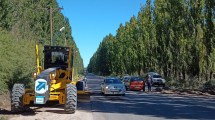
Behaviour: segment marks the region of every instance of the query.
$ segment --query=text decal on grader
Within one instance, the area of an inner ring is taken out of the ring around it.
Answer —
[[[36,96],[36,104],[43,104],[44,102],[44,98],[46,97],[42,96]]]

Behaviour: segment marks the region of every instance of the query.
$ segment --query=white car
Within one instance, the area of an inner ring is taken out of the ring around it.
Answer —
[[[161,86],[165,87],[166,81],[167,80],[163,79],[161,75],[155,72],[149,72],[151,73],[147,73],[152,77],[152,84],[153,86],[158,85],[156,86]]]
[[[124,96],[125,94],[125,92],[126,90],[124,85],[119,78],[113,77],[109,78],[105,78],[101,85],[101,93],[105,95],[120,95]]]

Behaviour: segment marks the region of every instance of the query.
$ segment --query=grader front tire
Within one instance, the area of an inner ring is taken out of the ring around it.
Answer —
[[[25,93],[25,86],[22,84],[14,84],[12,91],[11,98],[11,111],[14,112],[22,112],[24,109],[23,100],[23,96]]]
[[[67,84],[66,87],[66,92],[65,90],[66,96],[65,111],[68,113],[75,113],[75,112],[77,108],[77,90],[76,86],[75,86],[72,84]]]

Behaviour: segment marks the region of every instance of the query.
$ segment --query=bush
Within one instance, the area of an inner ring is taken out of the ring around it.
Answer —
[[[211,80],[207,81],[204,85],[204,89],[207,90],[215,90],[215,80]]]
[[[29,85],[30,82],[31,84],[31,75],[32,73],[35,69],[35,51],[34,47],[35,43],[33,41],[27,40],[19,40],[10,33],[5,31],[0,31],[0,58],[1,56],[0,63],[0,91],[4,91],[8,89],[10,90],[15,83],[24,83],[25,85]]]
[[[7,120],[10,119],[6,116],[0,116],[0,120]]]

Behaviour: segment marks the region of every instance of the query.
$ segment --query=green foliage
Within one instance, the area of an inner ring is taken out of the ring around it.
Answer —
[[[0,120],[9,120],[9,117],[7,116],[0,116]]]
[[[91,59],[88,68],[89,72],[99,73],[103,75],[109,75],[113,74],[121,75],[125,74],[136,75],[136,74],[140,75],[146,73],[151,70],[161,73],[166,78],[168,78],[168,84],[178,87],[189,88],[199,88],[206,81],[213,78],[213,75],[215,71],[215,56],[214,52],[215,46],[215,16],[214,12],[215,4],[214,0],[154,0],[154,4],[152,6],[152,0],[147,0],[146,5],[141,7],[137,17],[131,17],[130,21],[124,24],[126,25],[120,24],[115,36],[109,35],[104,38],[99,47]]]
[[[215,80],[211,80],[207,81],[204,85],[204,88],[207,90],[215,90]]]
[[[45,0],[1,0],[0,3],[0,90],[6,90],[6,88],[11,89],[14,83],[24,83],[28,86],[30,86],[31,80],[31,75],[34,70],[35,72],[35,44],[36,42],[40,44],[40,57],[42,62],[43,60],[42,49],[44,45],[50,45],[50,16],[49,12],[51,7],[54,9],[58,9],[59,6],[56,0],[49,1]],[[64,46],[66,41],[68,46],[73,48],[74,51],[78,51],[76,53],[74,64],[75,71],[75,75],[81,74],[83,70],[83,61],[80,55],[78,48],[75,43],[72,36],[71,37],[72,29],[70,26],[68,18],[64,17],[60,10],[56,10],[52,13],[53,19],[53,37],[54,45],[60,46]],[[64,31],[59,31],[61,27],[65,27]]]
[[[31,73],[33,72],[35,68],[34,65],[35,61],[34,48],[34,43],[33,41],[23,40],[18,40],[9,33],[4,31],[0,31],[0,57],[1,55],[0,64],[0,85],[1,85],[0,89],[2,90],[6,88],[7,86],[10,90],[11,89],[13,84],[18,82],[19,83],[25,83],[28,85],[31,81],[30,76],[31,78]]]

